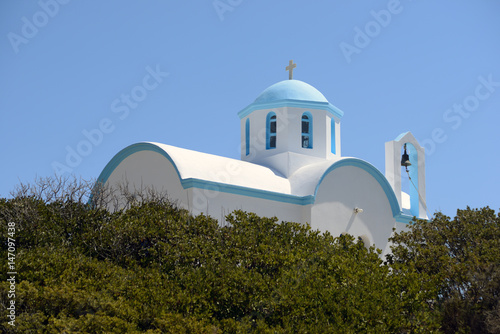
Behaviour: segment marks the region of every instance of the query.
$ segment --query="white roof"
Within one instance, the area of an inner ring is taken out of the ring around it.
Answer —
[[[239,160],[195,151],[176,147],[160,143],[150,142],[150,143],[162,149],[173,161],[182,179],[187,179],[191,178],[213,182],[255,189],[299,196],[312,195],[325,171],[336,161],[326,161],[303,167],[298,170],[288,179],[278,175],[271,168]]]

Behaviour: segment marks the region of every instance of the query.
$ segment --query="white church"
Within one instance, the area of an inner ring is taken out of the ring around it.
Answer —
[[[289,80],[281,81],[265,89],[250,105],[238,112],[241,130],[241,161],[153,142],[142,142],[126,147],[114,156],[99,176],[98,182],[109,187],[127,184],[132,191],[151,187],[160,192],[166,192],[169,198],[195,215],[204,214],[223,221],[226,215],[238,209],[268,217],[276,217],[281,221],[309,223],[313,229],[328,231],[334,236],[347,233],[361,238],[366,245],[374,245],[386,253],[390,251],[388,240],[394,227],[398,231],[403,230],[414,216],[427,220],[425,198],[425,152],[410,132],[403,133],[394,140],[385,144],[385,175],[368,162],[354,157],[344,157],[341,153],[341,122],[344,113],[329,102],[323,94],[311,85],[292,78],[294,65],[292,61],[286,68],[289,72]],[[402,177],[411,178],[410,193],[402,192]]]

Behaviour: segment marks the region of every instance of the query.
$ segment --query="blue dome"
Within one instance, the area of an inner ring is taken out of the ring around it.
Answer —
[[[284,100],[297,100],[304,101],[325,102],[329,102],[322,93],[312,86],[300,80],[285,80],[272,85],[264,90],[256,99],[253,103],[266,103]]]

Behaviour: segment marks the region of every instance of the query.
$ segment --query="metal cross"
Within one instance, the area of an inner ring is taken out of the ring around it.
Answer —
[[[286,68],[286,71],[289,71],[289,80],[292,80],[293,78],[293,69],[297,67],[297,65],[293,63],[293,60],[291,60],[290,59],[289,64]]]

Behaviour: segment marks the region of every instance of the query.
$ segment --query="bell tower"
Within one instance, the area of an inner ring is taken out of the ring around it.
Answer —
[[[304,82],[293,79],[293,70],[296,66],[291,60],[286,69],[289,73],[289,80],[285,80],[270,86],[257,97],[254,102],[238,113],[241,123],[241,159],[250,162],[266,166],[271,168],[283,176],[287,177],[303,166],[321,161],[338,159],[341,153],[340,136],[340,121],[344,113],[327,101],[324,95],[312,86]]]
[[[402,194],[402,177],[408,177],[410,182],[410,189],[409,193],[410,201],[410,206],[408,214],[423,219],[427,219],[427,213],[425,189],[425,150],[419,144],[411,132],[407,132],[398,136],[395,140],[385,143],[386,161],[385,160],[386,170],[385,175],[393,189],[401,209],[405,212]],[[402,149],[404,153],[401,155]]]

